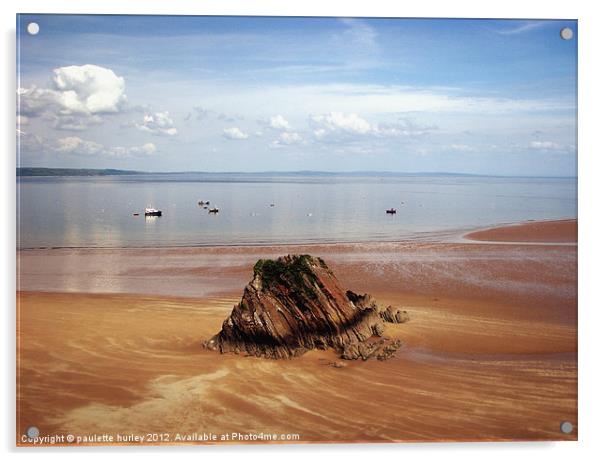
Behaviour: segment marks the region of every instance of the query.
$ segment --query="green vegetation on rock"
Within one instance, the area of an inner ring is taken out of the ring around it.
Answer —
[[[269,290],[279,285],[287,285],[294,289],[302,291],[313,299],[316,295],[312,286],[317,281],[312,264],[327,268],[323,260],[316,261],[311,255],[291,255],[274,260],[266,259],[259,259],[254,267],[254,274],[260,277],[264,288]]]

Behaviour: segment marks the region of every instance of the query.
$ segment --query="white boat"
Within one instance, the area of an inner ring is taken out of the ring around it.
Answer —
[[[145,216],[162,216],[162,211],[151,207],[147,207],[146,209],[145,207]]]

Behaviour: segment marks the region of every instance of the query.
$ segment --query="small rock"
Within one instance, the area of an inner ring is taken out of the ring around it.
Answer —
[[[395,315],[396,324],[397,323],[404,323],[408,321],[409,321],[410,318],[408,312],[406,311],[398,310]]]
[[[391,323],[404,323],[410,320],[409,315],[407,311],[396,308],[389,305],[379,313],[384,321]]]
[[[341,359],[342,358],[346,360],[355,360],[359,358],[360,354],[358,348],[358,344],[352,343],[354,344],[349,344],[345,346],[341,355]]]
[[[385,331],[384,328],[383,324],[379,322],[373,325],[372,326],[373,335],[381,337],[383,336]]]

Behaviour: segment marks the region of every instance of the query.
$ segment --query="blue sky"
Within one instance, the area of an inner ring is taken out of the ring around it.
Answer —
[[[23,15],[17,18],[20,54],[18,134],[20,139],[20,165],[29,166],[121,168],[156,171],[249,171],[304,170],[351,171],[356,170],[421,171],[540,176],[571,176],[576,174],[576,70],[577,24],[573,21],[407,19]],[[570,26],[576,34],[572,41],[561,40],[559,30]],[[40,32],[32,36],[25,31],[29,22],[39,23]]]

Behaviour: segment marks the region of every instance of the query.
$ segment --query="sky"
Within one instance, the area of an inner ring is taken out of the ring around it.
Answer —
[[[572,20],[497,20],[239,17],[29,15],[17,16],[17,129],[19,166],[132,169],[146,171],[357,171],[438,172],[530,176],[576,176],[576,110],[577,22]],[[559,30],[569,26],[574,32],[573,40],[562,40]],[[28,34],[27,25],[34,22],[40,26],[37,35]]]

